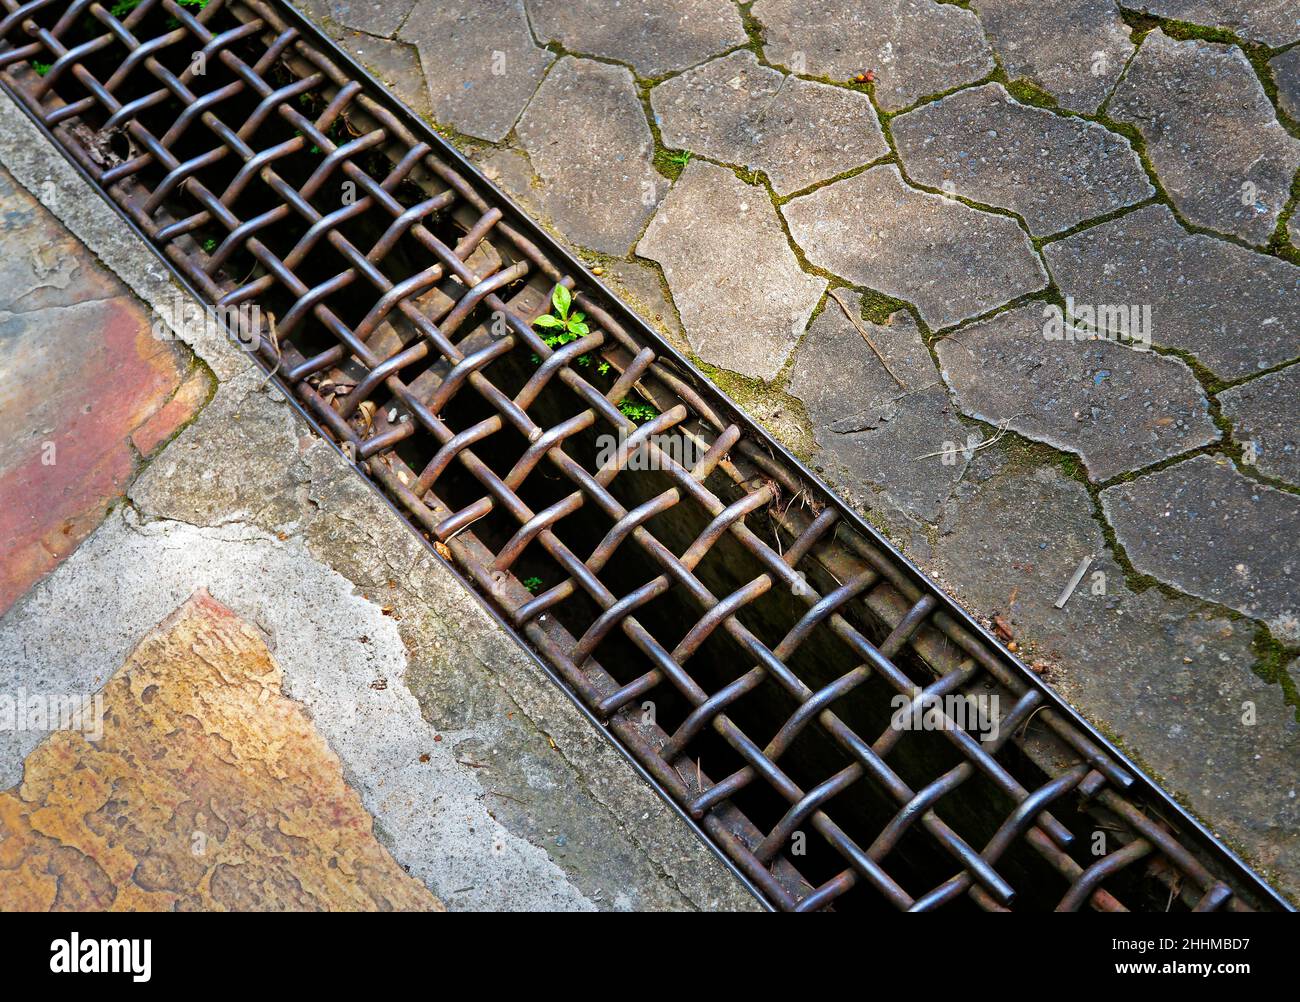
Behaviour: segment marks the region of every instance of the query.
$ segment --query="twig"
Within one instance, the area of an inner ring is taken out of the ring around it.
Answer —
[[[488,511],[472,520],[459,528],[444,540],[441,541],[445,544],[448,543],[478,521],[492,513],[492,511]]]
[[[853,314],[850,308],[839,295],[839,290],[832,290],[829,295],[840,307],[844,314],[854,326],[862,337],[871,348],[889,374],[902,389],[906,390],[907,386],[894,372],[861,323]]]
[[[791,79],[791,75],[784,75],[777,89],[765,103],[761,109],[755,121],[755,125],[761,125],[772,105],[782,92],[787,82]]]
[[[1087,555],[1078,564],[1074,573],[1054,604],[1057,609],[1063,609],[1089,567],[1093,561],[1093,555]]]
[[[1031,712],[1020,728],[1020,736],[1022,740],[1025,738],[1029,725],[1037,714],[1048,707],[1041,705]]]
[[[968,457],[974,453],[995,444],[1002,437],[1006,434],[1010,422],[1020,416],[1016,415],[1006,420],[999,428],[998,432],[993,436],[978,443],[974,446],[963,446],[962,450]],[[917,461],[944,455],[951,450],[945,449],[915,457],[913,461]]]
[[[267,315],[269,320],[270,328],[270,341],[275,354],[276,360],[275,366],[264,378],[259,386],[259,390],[266,386],[269,382],[277,373],[282,363],[282,353],[278,341],[278,336],[274,314],[268,311]]]

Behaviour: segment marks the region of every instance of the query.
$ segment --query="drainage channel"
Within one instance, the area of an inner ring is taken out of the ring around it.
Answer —
[[[709,383],[458,154],[291,8],[258,0],[148,0],[109,7],[87,0],[0,0],[0,83],[294,398],[302,410],[480,596],[769,905],[786,910],[1282,910],[1290,906]],[[535,319],[551,311],[556,286],[566,289],[588,332],[548,340]]]

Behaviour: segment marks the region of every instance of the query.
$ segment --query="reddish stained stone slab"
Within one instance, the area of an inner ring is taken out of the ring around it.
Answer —
[[[0,232],[4,248],[0,272],[0,462],[0,613],[60,562],[94,529],[112,502],[120,497],[136,470],[133,433],[152,451],[206,399],[206,386],[178,393],[190,364],[187,352],[175,345],[152,338],[150,314],[26,192],[0,170]]]

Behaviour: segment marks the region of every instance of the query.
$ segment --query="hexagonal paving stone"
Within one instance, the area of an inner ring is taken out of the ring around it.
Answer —
[[[1300,166],[1300,141],[1286,134],[1253,68],[1240,48],[1191,40],[1178,43],[1157,30],[1148,34],[1106,109],[1113,119],[1135,125],[1146,140],[1147,151],[1163,188],[1190,223],[1240,237],[1259,246],[1267,242],[1289,197],[1295,172]]]
[[[1155,193],[1128,141],[1097,124],[1014,102],[1001,85],[995,83],[959,92],[893,119],[891,131],[908,176],[915,182],[1019,213],[1036,236],[1062,231],[1083,221],[1144,200]]]
[[[697,160],[686,167],[635,249],[638,255],[660,262],[693,350],[704,361],[757,379],[772,380],[782,368],[825,288],[825,280],[804,273],[789,246],[764,190],[745,185],[729,170]]]
[[[799,349],[787,390],[802,401],[818,427],[839,435],[871,427],[899,409],[898,401],[906,395],[940,384],[937,372],[914,319],[905,309],[895,312],[884,325],[871,323],[861,319],[862,293],[837,289],[810,328]],[[847,316],[838,299],[842,299],[854,317]]]
[[[1293,0],[1132,0],[1127,6],[1153,14],[1205,26],[1221,26],[1233,31],[1244,39],[1278,47],[1300,39],[1300,11]]]
[[[869,98],[864,94],[790,76],[759,64],[753,52],[744,50],[707,63],[653,88],[650,100],[666,146],[682,148],[722,161],[766,172],[778,194],[786,194],[879,158],[889,151]]]
[[[868,69],[876,73],[875,97],[885,111],[898,111],[925,97],[979,80],[996,67],[977,18],[970,10],[929,0],[758,0],[750,12],[764,26],[764,53],[769,61],[797,72],[847,81]]]
[[[1229,242],[1183,230],[1165,205],[1151,205],[1043,247],[1044,255],[1060,290],[1077,304],[1151,307],[1153,343],[1192,352],[1198,360],[1225,378],[1240,377],[1300,356],[1300,268],[1270,256],[1254,253]]]
[[[528,10],[536,33],[544,42],[558,41],[571,52],[614,59],[633,65],[642,77],[657,77],[669,72],[682,70],[747,42],[748,38],[736,7],[727,0],[617,0],[614,4],[597,0],[528,0]]]
[[[564,58],[552,70],[521,118],[517,133],[543,183],[541,207],[570,239],[585,247],[620,256],[628,253],[667,184],[652,166],[652,137],[638,98],[633,75],[624,68],[586,59]]]
[[[861,294],[839,291],[857,321],[853,323],[834,299],[829,299],[798,349],[787,391],[805,403],[823,459],[838,466],[834,480],[867,497],[873,508],[880,505],[879,493],[898,510],[914,519],[933,523],[967,465],[967,429],[959,422],[914,320],[906,310],[894,313],[885,326],[860,320]]]
[[[1190,594],[1218,602],[1254,618],[1270,621],[1295,612],[1300,589],[1300,554],[1288,542],[1300,537],[1300,497],[1260,484],[1240,473],[1227,458],[1203,455],[1103,491],[1100,496],[1105,513],[1135,568]]]
[[[1300,844],[1300,800],[1296,796],[1296,757],[1300,752],[1300,728],[1280,686],[1266,684],[1252,673],[1254,627],[1191,599],[1166,597],[1153,587],[1137,594],[1126,586],[1124,573],[1109,551],[1085,486],[1063,475],[1055,464],[1033,465],[995,448],[979,452],[957,489],[936,550],[939,576],[962,602],[986,615],[1002,614],[1028,660],[1044,659],[1053,665],[1047,680],[1091,720],[1100,721],[1128,747],[1141,748],[1144,764],[1258,865],[1277,866],[1291,894],[1300,891],[1300,870],[1291,863]],[[1081,559],[1095,558],[1063,609],[1054,604]],[[1243,726],[1242,702],[1253,701],[1258,715],[1253,726]]]
[[[894,164],[885,164],[794,199],[781,206],[793,237],[812,262],[853,282],[915,304],[925,322],[934,330],[952,326],[1047,285],[1046,274],[1026,235],[1012,219],[976,210],[952,199],[907,187]]]
[[[1100,482],[1217,440],[1221,436],[1208,415],[1208,403],[1190,368],[1184,362],[1110,341],[1050,341],[1044,337],[1045,305],[1029,304],[966,328],[938,343],[937,352],[945,377],[966,414],[1082,456],[1090,478]]]
[[[1284,112],[1294,120],[1300,121],[1300,47],[1295,47],[1275,57],[1268,64],[1274,81],[1277,87],[1279,104]]]
[[[520,0],[419,0],[399,32],[399,38],[417,45],[426,78],[435,120],[473,137],[497,142],[506,137],[555,56],[534,44]]]
[[[1217,394],[1224,416],[1232,422],[1234,429],[1233,437],[1254,460],[1256,468],[1262,473],[1300,486],[1300,406],[1300,366],[1292,366],[1222,391]]]
[[[1018,0],[973,0],[972,4],[1010,79],[1027,79],[1054,97],[1062,108],[1094,114],[1118,80],[1134,49],[1129,37],[1131,31],[1121,17],[1113,0],[1036,0],[1032,4]]]

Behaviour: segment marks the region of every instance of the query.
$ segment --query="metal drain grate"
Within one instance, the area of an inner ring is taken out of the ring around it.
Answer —
[[[800,911],[834,907],[1156,910],[1286,908],[1285,903],[1044,687],[949,599],[758,429],[463,161],[293,11],[256,0],[147,0],[108,7],[88,0],[2,0],[0,80],[203,299],[233,311],[245,337],[260,332],[259,357],[307,412],[520,633],[629,753],[775,907]],[[557,284],[572,290],[589,332],[565,344],[535,326]]]

